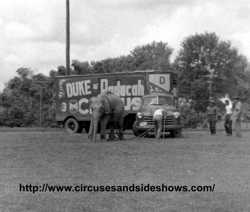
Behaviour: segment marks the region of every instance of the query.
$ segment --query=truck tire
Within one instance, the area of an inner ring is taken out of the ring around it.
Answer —
[[[70,118],[68,119],[67,119],[64,125],[65,128],[67,132],[71,134],[80,132],[81,130],[81,128],[79,122],[74,118]]]
[[[136,128],[136,124],[134,122],[132,129],[133,133],[136,137],[142,135],[144,132],[145,134],[145,131],[139,130]]]
[[[133,134],[136,136],[138,136],[142,133],[140,131],[136,130],[133,129]]]

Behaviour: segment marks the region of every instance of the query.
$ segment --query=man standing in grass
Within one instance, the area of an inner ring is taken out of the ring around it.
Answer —
[[[233,106],[233,110],[232,119],[234,123],[236,135],[238,137],[242,137],[241,130],[241,126],[242,110],[242,104],[239,97],[240,96],[236,96],[234,99],[235,101]]]
[[[215,104],[215,101],[212,99],[210,99],[209,104],[207,108],[207,117],[209,125],[209,128],[211,135],[215,135],[216,134],[216,130],[217,114],[217,110],[218,110]]]
[[[162,134],[163,128],[162,124],[164,117],[164,110],[162,109],[159,109],[155,110],[155,111],[153,115],[153,119],[155,126],[155,138],[160,139]]]
[[[226,134],[226,135],[231,136],[232,134],[232,114],[233,104],[228,95],[227,93],[225,97],[220,99],[224,104],[225,106],[225,117],[224,126]]]
[[[225,99],[225,106],[226,112],[224,125],[225,129],[227,135],[231,136],[232,134],[232,118],[231,120],[232,112],[232,103],[231,101],[227,99],[226,101]]]

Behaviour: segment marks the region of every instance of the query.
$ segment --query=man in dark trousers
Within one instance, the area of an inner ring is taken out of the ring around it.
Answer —
[[[162,134],[163,127],[162,125],[162,121],[164,118],[164,110],[162,109],[158,109],[154,112],[153,117],[153,118],[155,125],[155,138],[160,139]]]
[[[216,133],[216,128],[217,114],[217,110],[218,110],[215,104],[215,101],[212,99],[210,99],[209,104],[207,108],[207,117],[209,125],[209,127],[211,135],[215,135]]]
[[[240,101],[240,97],[238,96],[237,95],[234,99],[233,111],[232,118],[232,119],[234,123],[236,135],[238,137],[242,137],[241,130],[241,126],[242,110],[242,102]]]
[[[232,102],[228,99],[226,99],[225,102],[225,110],[226,108],[225,120],[224,124],[225,130],[227,135],[231,136],[232,134],[232,118],[231,120],[232,112]]]
[[[226,135],[231,136],[232,134],[232,117],[233,103],[229,97],[228,93],[227,95],[226,93],[225,97],[224,97],[220,99],[223,104],[224,104],[225,108],[225,112],[224,127],[225,129]]]

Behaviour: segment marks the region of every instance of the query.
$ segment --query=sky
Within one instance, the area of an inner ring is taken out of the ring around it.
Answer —
[[[93,0],[89,1],[85,0],[70,0],[71,18],[71,59],[77,59],[81,61],[92,60],[98,60],[110,57],[114,57],[128,54],[134,47],[156,41],[160,41],[167,42],[174,50],[173,59],[177,54],[182,42],[186,37],[197,33],[214,32],[223,40],[230,40],[233,46],[238,48],[239,52],[250,59],[250,0],[212,0],[208,1],[200,0]],[[16,70],[20,67],[29,67],[36,73],[41,73],[48,74],[50,70],[55,69],[58,65],[65,65],[65,0],[10,0],[6,1],[2,1],[0,7],[0,91],[6,82],[16,75]]]

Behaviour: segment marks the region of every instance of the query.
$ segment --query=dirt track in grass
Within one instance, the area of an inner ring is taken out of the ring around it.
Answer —
[[[19,212],[25,211],[50,212],[75,212],[82,211],[91,212],[98,211],[131,212],[136,211],[147,212],[158,211],[186,211],[250,211],[250,132],[244,132],[241,139],[225,136],[223,132],[218,132],[217,136],[210,136],[205,131],[195,132],[184,132],[184,137],[177,139],[172,138],[157,140],[150,138],[145,138],[112,142],[101,142],[93,143],[89,142],[85,134],[71,135],[60,132],[0,132],[0,212],[14,211]],[[38,193],[19,192],[19,183],[36,185],[42,183],[67,185],[78,184],[109,185],[153,184],[184,185],[206,185],[215,184],[215,192],[166,192],[162,193],[156,192],[121,193],[115,192],[101,192],[97,193],[85,192],[76,193],[72,192]],[[125,135],[127,140],[133,135]]]

